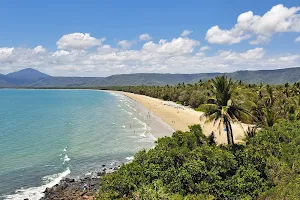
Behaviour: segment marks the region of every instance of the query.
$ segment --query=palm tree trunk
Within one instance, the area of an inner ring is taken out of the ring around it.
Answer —
[[[230,121],[226,120],[224,121],[226,128],[227,136],[227,140],[228,144],[234,144],[233,134],[232,131],[232,127]]]
[[[227,120],[224,121],[224,122],[226,129],[227,139],[227,143],[230,144],[231,144],[230,131],[229,124]]]
[[[234,141],[232,127],[230,121],[228,121],[230,132],[231,144],[234,144]]]

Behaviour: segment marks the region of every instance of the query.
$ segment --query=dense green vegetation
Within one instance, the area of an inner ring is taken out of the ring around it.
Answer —
[[[300,199],[300,122],[280,122],[272,127],[266,128],[253,137],[246,138],[246,144],[240,145],[217,146],[210,140],[202,134],[201,126],[197,125],[191,126],[189,132],[176,131],[172,137],[167,137],[159,139],[155,148],[148,151],[144,150],[136,154],[133,162],[124,165],[116,172],[105,176],[99,192],[99,199],[190,199]]]
[[[205,82],[199,82],[195,84],[179,84],[175,86],[137,86],[108,88],[141,94],[177,102],[205,112],[208,119],[225,125],[227,130],[228,145],[216,145],[213,136],[207,137],[203,134],[200,125],[191,126],[188,132],[176,131],[173,136],[158,139],[157,144],[154,149],[139,151],[132,162],[124,165],[117,171],[104,177],[99,193],[98,199],[172,199],[176,200],[213,199],[259,199],[263,200],[284,199],[300,199],[300,88],[300,84],[296,83],[292,85],[287,84],[278,86],[247,84],[241,82],[234,82],[224,76]],[[258,125],[254,129],[250,130],[244,144],[234,144],[231,127],[231,121],[241,121]]]

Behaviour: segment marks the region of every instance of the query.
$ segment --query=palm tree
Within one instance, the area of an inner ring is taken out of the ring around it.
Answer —
[[[218,123],[218,127],[220,131],[222,123],[226,128],[227,136],[227,140],[228,144],[234,144],[233,133],[231,123],[250,116],[249,112],[239,106],[233,99],[235,86],[235,82],[233,82],[231,78],[229,79],[223,75],[214,79],[216,80],[211,80],[212,91],[214,95],[215,99],[210,99],[207,104],[202,104],[199,109],[204,112],[206,117],[207,117],[207,121],[213,121],[214,123]]]

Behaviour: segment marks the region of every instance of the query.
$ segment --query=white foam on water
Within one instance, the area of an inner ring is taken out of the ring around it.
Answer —
[[[67,147],[66,146],[63,150],[65,153],[67,151]]]
[[[108,164],[110,165],[115,165],[116,163],[117,162],[113,161]]]
[[[15,191],[15,194],[5,196],[3,197],[7,200],[23,200],[26,198],[30,199],[31,200],[38,200],[44,196],[44,192],[46,188],[50,188],[57,184],[65,177],[70,174],[71,171],[68,167],[64,172],[48,176],[43,177],[43,180],[48,183],[38,187],[24,188],[19,189]]]
[[[102,92],[106,92],[111,95],[114,96],[116,96],[122,98],[123,96],[122,95],[112,91],[108,91],[102,90]]]
[[[126,128],[126,126],[124,125],[120,126],[123,128]]]
[[[133,119],[138,121],[139,124],[143,125],[142,131],[143,129],[143,132],[139,135],[142,137],[146,137],[146,135],[148,128],[147,124],[138,119],[139,118],[134,117]]]
[[[131,161],[134,159],[134,156],[130,156],[132,157],[127,157],[124,159]]]
[[[64,165],[65,163],[66,162],[67,162],[71,160],[68,156],[67,153],[64,157],[63,162]]]

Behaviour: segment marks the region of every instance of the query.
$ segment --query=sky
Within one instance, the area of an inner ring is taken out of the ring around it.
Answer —
[[[4,74],[25,68],[33,68],[54,76],[86,76],[90,77],[129,73],[196,73],[219,72],[231,72],[239,70],[263,70],[294,67],[300,67],[300,2],[293,0],[249,0],[245,1],[235,0],[183,0],[155,0],[149,1],[125,0],[105,0],[101,1],[91,0],[86,1],[80,0],[66,1],[56,0],[47,1],[27,0],[2,0],[0,8],[0,73]]]

